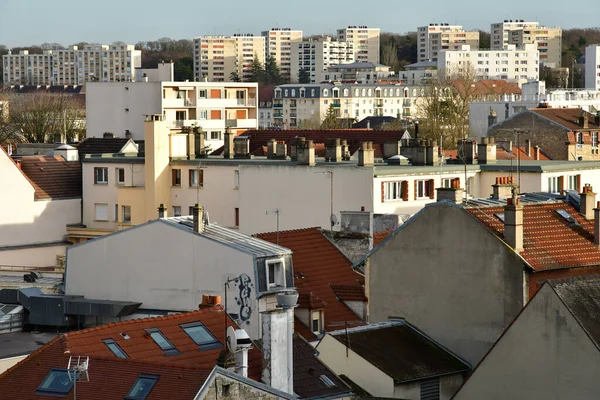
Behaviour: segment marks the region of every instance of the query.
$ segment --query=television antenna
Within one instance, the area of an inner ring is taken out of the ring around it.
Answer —
[[[89,376],[88,372],[89,364],[89,357],[75,356],[70,356],[68,364],[67,371],[69,378],[74,384],[74,395],[73,399],[76,400],[77,398],[77,382],[89,382]]]

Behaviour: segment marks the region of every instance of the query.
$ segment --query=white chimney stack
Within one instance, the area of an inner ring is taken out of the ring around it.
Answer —
[[[504,241],[518,253],[522,252],[524,250],[523,243],[524,239],[523,224],[523,206],[521,205],[520,198],[515,194],[516,190],[514,190],[511,198],[507,198],[507,204],[504,208]]]

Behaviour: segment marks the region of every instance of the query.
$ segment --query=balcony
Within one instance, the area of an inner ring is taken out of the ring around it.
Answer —
[[[196,99],[194,104],[198,107],[209,108],[224,108],[247,107],[256,107],[256,99],[243,99],[229,98],[231,99],[217,98],[212,99],[210,98],[202,99]]]
[[[273,108],[283,108],[283,104],[273,104]]]
[[[341,107],[341,103],[339,102],[333,102],[331,103],[332,107],[336,108],[340,108]]]

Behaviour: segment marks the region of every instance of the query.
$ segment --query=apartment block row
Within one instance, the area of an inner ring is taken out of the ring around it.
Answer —
[[[28,50],[23,50],[16,54],[9,53],[3,56],[3,80],[5,85],[82,85],[87,82],[127,82],[135,79],[135,69],[141,67],[141,50],[135,50],[133,45],[87,45],[80,49],[76,46],[62,50],[47,50],[40,54],[29,54]]]

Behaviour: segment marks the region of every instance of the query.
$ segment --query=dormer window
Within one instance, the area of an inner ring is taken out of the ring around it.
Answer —
[[[311,331],[316,334],[320,334],[323,330],[323,324],[322,320],[323,312],[320,310],[313,310],[311,313]]]
[[[266,260],[267,284],[268,288],[286,287],[285,278],[285,269],[283,259],[278,259],[274,260]]]

